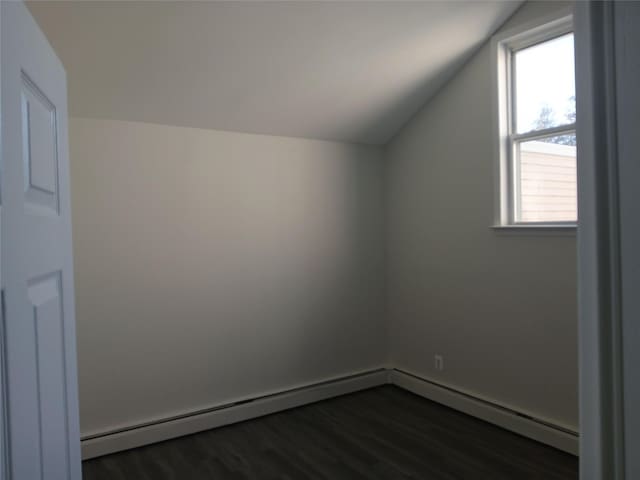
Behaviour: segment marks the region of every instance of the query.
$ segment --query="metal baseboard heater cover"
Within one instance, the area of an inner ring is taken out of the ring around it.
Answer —
[[[378,368],[268,394],[260,395],[167,417],[161,418],[87,435],[82,438],[83,459],[87,459],[158,442],[278,412],[346,394],[387,384],[391,384],[433,401],[572,454],[578,454],[579,433],[574,430],[522,412],[404,370],[395,368]]]

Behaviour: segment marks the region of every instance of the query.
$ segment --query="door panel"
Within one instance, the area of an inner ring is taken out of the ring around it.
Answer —
[[[22,2],[1,2],[1,46],[2,150],[0,175],[1,213],[1,275],[4,298],[3,316],[6,386],[8,437],[8,473],[11,480],[81,480],[78,414],[73,276],[71,238],[67,120],[66,75],[61,64]]]
[[[38,207],[58,213],[58,169],[56,140],[57,136],[56,127],[56,112],[55,107],[36,85],[23,72],[22,79],[22,121],[25,193],[27,204]]]
[[[41,436],[40,447],[43,478],[68,478],[68,466],[69,446],[66,415],[59,415],[59,412],[66,412],[68,408],[65,389],[64,336],[64,311],[63,313],[60,271],[29,282],[28,295],[32,308],[36,346],[36,365],[38,416],[39,429]]]

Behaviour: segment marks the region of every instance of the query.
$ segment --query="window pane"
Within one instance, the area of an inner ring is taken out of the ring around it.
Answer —
[[[516,192],[519,196],[516,222],[577,222],[577,183],[576,160],[576,137],[573,133],[565,135],[549,137],[539,140],[522,142],[517,145],[517,157],[519,161]]]
[[[568,34],[515,52],[514,57],[516,128],[518,133],[552,127],[575,122],[575,89],[574,56],[574,41],[573,34]]]

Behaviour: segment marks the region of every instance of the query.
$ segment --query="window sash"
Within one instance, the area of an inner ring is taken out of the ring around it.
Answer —
[[[538,130],[532,130],[527,132],[516,134],[518,133],[511,133],[510,136],[511,141],[523,141],[534,140],[551,136],[559,136],[566,133],[568,131],[576,131],[576,126],[575,122]]]
[[[518,133],[516,127],[517,112],[515,63],[514,58],[516,52],[574,32],[571,25],[563,27],[546,31],[539,34],[525,37],[517,42],[511,42],[505,46],[507,50],[506,61],[507,87],[507,143],[507,180],[506,185],[507,191],[501,193],[507,197],[507,224],[515,226],[539,225],[560,226],[576,226],[576,221],[525,221],[517,220],[521,211],[520,178],[520,167],[517,152],[518,145],[523,142],[553,136],[557,136],[565,134],[575,134],[576,127],[575,122],[547,128]]]
[[[517,109],[516,64],[514,59],[517,52],[573,33],[572,27],[565,26],[562,30],[547,31],[545,35],[526,38],[524,43],[516,44],[511,43],[506,46],[508,52],[507,59],[507,81],[508,85],[507,98],[508,132],[509,136],[517,134]],[[531,130],[517,135],[523,135],[535,132],[540,132],[546,129],[540,130]],[[552,128],[560,128],[567,127],[574,124],[562,124]]]
[[[572,8],[566,8],[559,12],[532,21],[527,24],[496,34],[492,39],[493,61],[495,156],[495,177],[494,228],[513,227],[517,229],[548,227],[552,229],[561,228],[575,228],[576,222],[515,222],[513,201],[514,195],[513,171],[514,167],[514,149],[519,141],[531,140],[553,134],[574,133],[575,124],[567,124],[537,131],[515,134],[515,118],[513,110],[513,99],[515,76],[512,72],[512,58],[515,52],[552,39],[574,32],[573,25]]]
[[[539,225],[562,226],[575,226],[578,220],[554,221],[549,220],[541,221],[522,221],[517,218],[521,216],[521,206],[522,200],[520,191],[521,183],[520,159],[517,152],[519,144],[544,138],[565,135],[575,135],[576,132],[575,123],[559,127],[555,127],[519,134],[512,134],[509,138],[509,159],[508,163],[509,193],[509,206],[508,210],[509,216],[509,224],[516,226]]]

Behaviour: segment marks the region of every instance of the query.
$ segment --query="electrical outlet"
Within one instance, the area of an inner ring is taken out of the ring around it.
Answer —
[[[435,369],[439,371],[443,371],[444,369],[444,360],[442,355],[438,354],[437,353],[434,357],[434,363]]]

